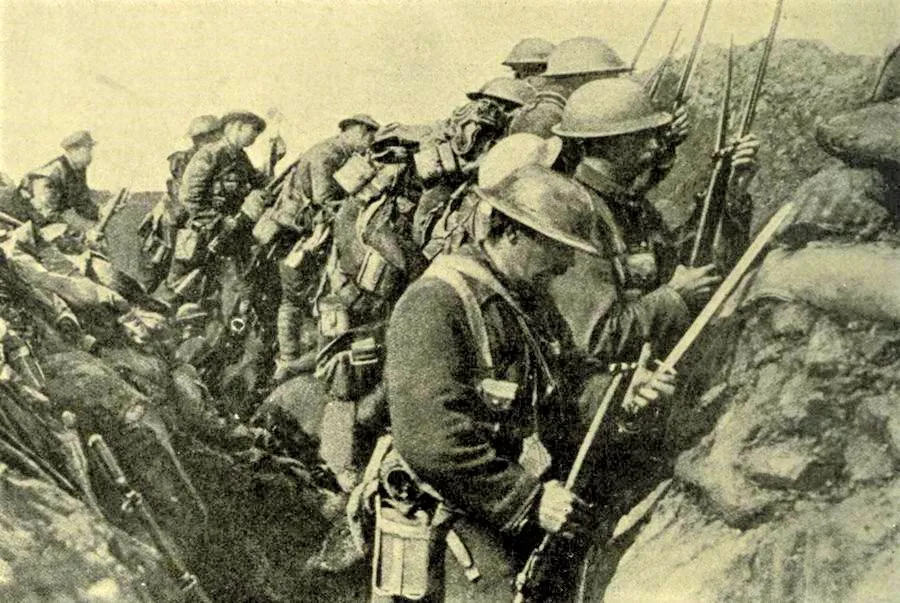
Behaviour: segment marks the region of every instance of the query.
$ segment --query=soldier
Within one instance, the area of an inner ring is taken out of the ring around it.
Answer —
[[[174,230],[180,227],[188,216],[178,197],[182,177],[189,161],[201,146],[216,141],[221,135],[221,124],[218,117],[211,115],[203,115],[191,120],[187,134],[192,140],[192,148],[175,152],[168,156],[170,176],[166,184],[167,196],[160,200],[144,218],[138,228],[138,234],[144,238],[142,250],[148,258],[150,274],[143,284],[146,290],[152,293],[164,279],[169,269],[174,241]]]
[[[523,39],[513,47],[509,54],[502,64],[510,68],[513,72],[515,79],[524,80],[537,89],[541,88],[545,80],[541,76],[546,70],[548,57],[555,47],[551,42],[536,37]]]
[[[573,91],[585,83],[598,79],[613,78],[632,70],[604,40],[592,37],[578,37],[561,42],[547,58],[547,67],[542,76],[545,81],[535,98],[524,106],[511,121],[508,133],[527,132],[546,138],[552,135],[551,128],[560,121],[565,103]]]
[[[593,215],[589,193],[569,179],[542,166],[531,165],[518,169],[493,188],[483,191],[483,201],[491,207],[490,227],[481,242],[439,259],[400,298],[392,317],[387,340],[386,378],[393,444],[380,463],[373,587],[378,597],[424,598],[431,601],[510,601],[513,579],[535,541],[537,527],[571,537],[587,524],[588,505],[559,481],[571,464],[578,441],[576,393],[587,372],[584,358],[574,355],[568,330],[546,295],[547,282],[573,264],[576,250],[595,255],[600,253],[590,240]],[[672,392],[673,375],[666,373],[643,382],[641,404]],[[552,600],[563,600],[575,562],[558,563]],[[452,557],[465,561],[467,577],[473,578],[472,561],[480,568],[481,580],[468,581]],[[452,544],[453,556],[444,553],[445,538],[451,528],[463,545]]]
[[[179,200],[184,206],[187,216],[185,224],[177,231],[172,261],[166,283],[176,296],[184,300],[197,299],[217,292],[222,264],[215,256],[221,252],[240,262],[249,255],[250,237],[237,232],[252,222],[252,216],[242,219],[239,212],[245,199],[252,191],[261,189],[266,185],[267,176],[252,165],[244,149],[252,145],[266,126],[266,122],[254,113],[240,111],[227,114],[222,119],[222,135],[220,139],[197,150],[185,167],[179,192]]]
[[[17,205],[10,213],[22,221],[31,220],[36,226],[43,226],[50,223],[63,221],[62,213],[71,208],[81,217],[94,222],[98,219],[98,208],[95,202],[91,199],[86,177],[86,172],[93,159],[92,149],[97,144],[88,131],[78,131],[66,137],[60,143],[65,153],[41,167],[27,174],[22,180],[18,188]],[[86,233],[88,241],[94,243],[101,235],[91,228]]]
[[[335,172],[344,165],[351,156],[364,153],[368,148],[379,125],[371,116],[358,114],[339,121],[340,133],[313,146],[302,155],[279,196],[275,209],[276,220],[293,233],[293,247],[278,267],[282,291],[277,324],[279,354],[276,363],[275,382],[284,380],[295,373],[304,350],[302,339],[304,316],[308,315],[309,303],[318,281],[319,273],[330,239],[329,232],[334,215],[347,195],[333,178]]]
[[[561,122],[552,130],[578,148],[580,157],[573,177],[589,189],[599,220],[596,228],[609,262],[598,263],[589,278],[599,285],[589,289],[601,297],[608,294],[599,283],[613,284],[615,302],[593,300],[582,318],[569,320],[588,323],[575,331],[597,337],[579,343],[614,357],[635,355],[644,341],[654,340],[654,352],[662,354],[686,326],[693,312],[703,304],[719,279],[714,265],[692,268],[681,265],[677,234],[668,232],[659,213],[644,195],[667,174],[674,160],[673,147],[667,143],[674,116],[654,108],[642,86],[631,80],[620,78],[590,82],[571,94]],[[723,267],[728,268],[747,244],[751,206],[745,190],[754,171],[758,140],[752,134],[737,143],[733,158],[735,188],[731,191],[728,214],[723,222],[723,238],[733,250]],[[584,282],[585,274],[575,271],[556,285],[562,304],[572,304],[571,284]]]
[[[414,157],[417,173],[425,187],[425,192],[419,202],[414,219],[414,238],[423,248],[429,243],[434,226],[449,204],[463,192],[462,188],[474,179],[480,158],[499,140],[505,136],[511,116],[534,96],[534,89],[523,81],[506,78],[494,78],[477,91],[469,93],[470,102],[456,109],[434,141],[422,145],[422,149]]]
[[[366,161],[350,162],[335,175],[351,196],[339,209],[334,221],[334,238],[321,293],[316,302],[320,323],[320,343],[317,358],[317,375],[326,382],[333,400],[327,405],[324,413],[320,456],[334,473],[341,488],[348,491],[356,484],[358,467],[367,460],[375,440],[387,427],[382,378],[384,333],[394,304],[410,282],[419,276],[425,267],[425,259],[412,237],[412,217],[421,189],[407,158],[418,145],[414,132],[392,124],[378,131]]]
[[[517,133],[509,136],[501,140],[486,153],[478,168],[478,187],[483,188],[491,188],[516,169],[525,165],[534,164],[552,167],[556,164],[561,152],[562,140],[556,136],[544,140],[535,135],[526,133]],[[440,253],[451,253],[477,236],[478,230],[483,227],[485,217],[477,211],[480,197],[475,190],[469,188],[454,199],[455,203],[449,203],[440,218],[433,227],[430,241],[423,250],[424,256],[430,260]]]

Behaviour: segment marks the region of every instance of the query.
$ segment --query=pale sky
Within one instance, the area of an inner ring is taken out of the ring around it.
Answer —
[[[59,154],[59,140],[74,130],[89,129],[99,142],[88,176],[93,189],[163,190],[167,174],[166,155],[190,143],[183,135],[193,116],[247,108],[269,118],[270,126],[250,152],[261,160],[269,136],[279,132],[289,144],[288,161],[315,142],[336,132],[336,122],[349,114],[366,111],[382,122],[422,123],[441,118],[465,101],[464,93],[507,71],[499,64],[519,38],[538,36],[557,42],[583,34],[606,38],[628,62],[662,0],[419,0],[269,1],[0,0],[0,170],[15,179]],[[900,38],[900,0],[787,0],[778,38],[821,39],[837,50],[855,54],[881,55],[889,43]],[[705,41],[725,44],[732,33],[739,45],[765,36],[776,0],[714,0]],[[672,0],[637,68],[647,68],[666,51],[678,26],[684,24],[681,51],[686,53],[700,16],[704,0]]]

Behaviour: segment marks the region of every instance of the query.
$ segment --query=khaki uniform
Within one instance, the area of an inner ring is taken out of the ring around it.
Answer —
[[[47,164],[27,174],[23,179],[18,189],[18,196],[22,203],[16,217],[24,221],[31,220],[38,226],[62,221],[62,213],[71,208],[80,216],[88,220],[98,220],[98,208],[91,198],[86,179],[86,168],[78,169],[73,167],[65,156],[60,156]]]
[[[385,375],[394,445],[413,473],[439,495],[455,517],[452,526],[466,544],[483,577],[470,583],[448,553],[443,583],[436,585],[431,600],[464,601],[510,601],[514,593],[512,581],[536,541],[536,506],[543,480],[564,478],[574,456],[580,434],[576,392],[588,371],[586,359],[569,354],[574,349],[565,323],[548,300],[532,297],[530,292],[514,292],[504,286],[480,252],[468,247],[455,254],[439,257],[422,278],[409,287],[396,306],[388,332]],[[573,586],[573,561],[555,565],[556,599],[565,600],[564,585]],[[462,294],[479,307],[483,328],[477,328]]]
[[[179,190],[179,198],[187,213],[187,220],[176,236],[174,255],[166,283],[173,289],[180,279],[195,268],[202,267],[204,283],[201,296],[218,290],[222,263],[208,253],[207,247],[214,237],[222,232],[225,219],[237,214],[245,197],[254,189],[262,188],[266,183],[266,176],[254,167],[243,150],[233,148],[225,138],[201,147],[187,163]],[[241,263],[249,256],[250,236],[232,238],[228,249],[222,249],[223,255]]]
[[[317,375],[326,382],[334,399],[327,409],[323,423],[328,436],[323,435],[321,456],[337,475],[348,483],[352,483],[357,468],[364,464],[372,449],[374,438],[384,432],[387,422],[382,383],[384,334],[394,304],[410,282],[419,276],[425,267],[425,260],[412,238],[412,216],[418,189],[411,180],[411,167],[403,163],[377,164],[378,172],[369,184],[342,205],[335,218],[333,243],[317,305],[320,323],[320,339]],[[333,429],[337,425],[348,426],[343,429]]]
[[[276,211],[291,217],[283,220],[293,223],[295,249],[278,265],[282,294],[278,312],[278,335],[279,355],[284,360],[297,360],[304,352],[301,340],[304,318],[309,315],[310,301],[317,287],[321,269],[329,247],[330,237],[326,236],[317,241],[314,249],[305,250],[301,249],[315,231],[315,223],[329,228],[346,194],[332,177],[353,154],[353,150],[343,142],[340,136],[334,136],[318,143],[304,153],[292,173],[277,202]]]

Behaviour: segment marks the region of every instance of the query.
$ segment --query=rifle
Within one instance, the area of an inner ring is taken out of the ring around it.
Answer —
[[[197,578],[188,568],[173,544],[171,544],[156,521],[147,503],[139,492],[130,485],[115,456],[100,434],[93,434],[88,439],[88,445],[94,452],[122,494],[124,499],[121,508],[125,513],[135,512],[147,530],[156,547],[160,552],[170,572],[187,598],[204,603],[212,603],[212,601],[199,583]]]
[[[126,188],[122,188],[113,199],[111,202],[107,203],[102,212],[94,229],[99,233],[103,233],[106,229],[111,218],[124,204],[127,199],[130,195],[130,191]]]
[[[693,43],[691,51],[683,67],[682,71],[673,101],[673,108],[678,109],[685,101],[687,86],[692,75],[695,63],[699,50],[710,10],[712,4],[712,0],[707,0],[698,30]]]
[[[680,25],[671,44],[667,54],[651,76],[648,81],[649,82],[648,95],[652,101],[655,101],[664,79],[672,60],[673,54],[679,40],[682,28]]]
[[[634,71],[639,58],[643,51],[656,26],[664,11],[669,1],[670,0],[663,0],[663,1],[646,32],[631,62],[631,71]]]
[[[586,458],[591,449],[612,401],[619,388],[625,371],[638,365],[619,364],[621,365],[610,365],[610,371],[614,373],[612,380],[607,387],[600,405],[595,413],[586,435],[580,445],[574,462],[567,476],[565,487],[570,490],[575,486]],[[524,603],[529,595],[529,586],[532,585],[549,547],[554,540],[550,532],[545,534],[537,547],[533,550],[522,569],[517,575],[515,580],[516,592],[513,603]],[[645,351],[650,349],[646,344],[641,356]]]
[[[660,365],[673,368],[678,363],[755,262],[782,225],[794,212],[794,204],[789,202],[778,211],[760,232],[693,322]],[[588,431],[580,446],[575,460],[564,484],[568,490],[575,486],[585,459],[592,446],[604,418],[617,392],[625,370],[643,366],[650,358],[650,345],[644,344],[638,363],[631,365],[610,365],[616,372],[593,419]],[[548,546],[553,540],[551,534],[545,534],[539,545],[532,552],[516,579],[517,594],[514,599],[514,603],[523,603],[529,594],[528,587],[533,581]],[[623,404],[633,396],[637,386],[634,378],[638,371],[633,371],[631,380],[623,397]]]
[[[716,162],[705,192],[699,224],[688,264],[693,267],[709,263],[712,259],[716,239],[720,230],[729,186],[733,176],[731,161],[733,148],[726,146],[732,67],[732,50],[730,46],[729,52],[726,81],[726,87],[720,114],[715,151],[713,156]],[[739,130],[738,139],[745,137],[749,132],[756,113],[756,109],[782,9],[784,0],[777,0],[777,4],[757,70],[751,94],[748,100]]]

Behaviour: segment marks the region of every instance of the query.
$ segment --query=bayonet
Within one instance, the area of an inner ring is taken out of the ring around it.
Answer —
[[[631,71],[635,71],[634,70],[641,55],[656,26],[664,11],[669,1],[670,0],[663,0],[663,1],[646,32],[637,50],[631,63]]]
[[[712,3],[712,0],[707,0],[697,33],[694,40],[691,51],[683,67],[681,75],[674,99],[673,105],[676,109],[683,104],[685,100],[687,86],[694,70],[694,66],[701,44],[707,21]]]
[[[680,25],[677,31],[666,56],[658,66],[650,80],[650,85],[648,92],[651,101],[655,101],[662,84],[670,66],[682,29]]]

